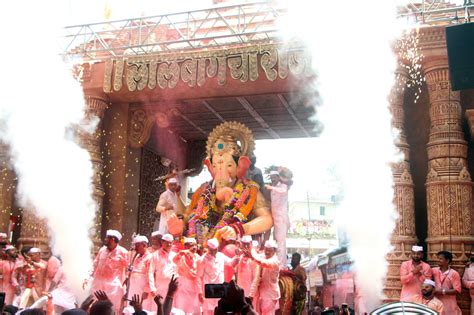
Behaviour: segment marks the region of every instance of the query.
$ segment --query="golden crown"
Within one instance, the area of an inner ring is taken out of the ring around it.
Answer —
[[[254,138],[251,130],[243,124],[234,121],[232,122],[225,122],[215,127],[208,137],[207,144],[207,157],[209,158],[216,153],[221,154],[229,152],[234,156],[252,156],[255,146]]]

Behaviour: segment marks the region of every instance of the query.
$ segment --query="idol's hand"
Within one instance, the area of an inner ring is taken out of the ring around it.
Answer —
[[[219,234],[221,238],[227,240],[231,238],[235,238],[234,239],[238,236],[237,235],[235,231],[232,227],[228,226],[222,227],[224,228],[219,229]]]
[[[184,225],[185,225],[184,221],[176,216],[176,214],[172,213],[174,214],[171,214],[167,221],[168,231],[171,234],[176,237],[177,236],[181,236],[184,230]]]

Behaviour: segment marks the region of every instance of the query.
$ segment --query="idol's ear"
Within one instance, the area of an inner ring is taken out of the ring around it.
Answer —
[[[204,164],[208,169],[208,170],[210,173],[213,179],[214,177],[215,179],[215,172],[214,170],[211,162],[210,159],[206,159],[204,160]]]
[[[248,170],[251,164],[251,163],[250,159],[246,156],[243,156],[239,158],[238,162],[237,173],[237,177],[240,178],[245,178],[247,174],[247,170]]]

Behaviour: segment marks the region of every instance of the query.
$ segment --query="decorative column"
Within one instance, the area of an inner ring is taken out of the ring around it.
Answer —
[[[454,256],[454,266],[461,268],[467,259],[466,252],[470,251],[474,242],[472,188],[472,182],[467,167],[467,146],[461,124],[460,92],[451,90],[447,60],[443,58],[428,63],[425,68],[425,75],[429,92],[431,129],[427,146],[428,158],[428,173],[426,183],[428,208],[428,236],[427,240],[429,253],[428,257],[432,262],[436,261],[436,253],[441,250],[450,250]]]
[[[398,218],[391,239],[391,243],[394,248],[387,256],[389,264],[387,278],[385,285],[384,292],[388,301],[395,301],[399,300],[401,285],[399,273],[401,263],[409,259],[412,245],[417,242],[415,229],[414,208],[414,187],[410,171],[409,154],[409,146],[406,139],[404,119],[404,109],[403,105],[407,78],[407,74],[404,69],[399,68],[396,73],[396,82],[390,93],[390,108],[392,115],[392,124],[399,132],[399,137],[395,143],[398,148],[404,155],[404,159],[400,162],[392,165],[392,170],[394,182],[394,204],[398,214]]]
[[[12,213],[14,202],[14,194],[16,187],[15,174],[11,168],[9,161],[10,160],[9,149],[5,144],[0,143],[0,232],[7,233],[9,225],[10,217]]]
[[[101,243],[102,210],[103,208],[104,188],[102,182],[103,166],[103,162],[101,146],[101,141],[103,133],[102,129],[104,113],[108,106],[108,101],[105,96],[93,96],[87,95],[86,100],[85,121],[94,123],[94,119],[98,119],[94,132],[90,133],[82,131],[78,131],[79,141],[80,145],[89,152],[94,172],[93,179],[93,197],[97,205],[96,217],[94,224],[94,243],[97,245]]]

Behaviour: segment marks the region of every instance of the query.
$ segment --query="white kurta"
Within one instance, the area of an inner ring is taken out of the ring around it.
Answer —
[[[201,284],[202,284],[200,293],[204,296],[204,288],[205,284],[222,284],[224,281],[224,267],[226,263],[230,263],[231,259],[222,253],[218,252],[217,251],[216,256],[214,256],[208,253],[204,254],[199,261],[198,266],[198,276],[201,280]],[[204,299],[203,308],[203,314],[214,314],[214,310],[218,303],[218,299]]]
[[[288,206],[288,188],[286,184],[279,182],[271,188],[271,209],[274,227],[274,238],[277,243],[278,247],[278,257],[281,264],[286,266],[287,262],[286,240],[289,227]]]
[[[156,210],[160,215],[159,229],[158,230],[161,235],[168,233],[167,221],[171,215],[177,213],[177,197],[178,199],[177,193],[173,192],[169,189],[161,194],[157,205]],[[174,210],[164,210],[170,207]]]

